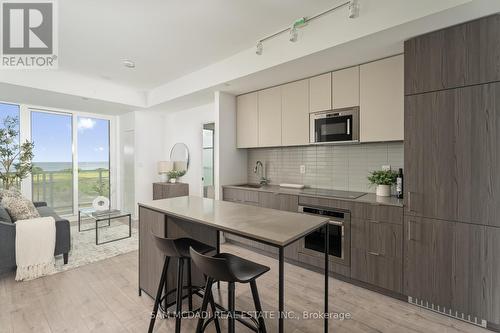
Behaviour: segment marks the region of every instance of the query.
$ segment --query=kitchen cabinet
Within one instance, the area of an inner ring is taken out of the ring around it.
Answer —
[[[286,211],[294,212],[298,212],[298,196],[279,193],[263,192],[259,192],[259,207],[269,208]]]
[[[337,109],[356,106],[360,106],[360,74],[360,66],[356,66],[333,72],[332,75],[332,109]]]
[[[243,148],[258,147],[258,96],[257,92],[237,96],[236,124],[237,140],[237,148]]]
[[[281,93],[282,87],[280,86],[258,91],[258,147],[281,146],[282,129],[281,125],[282,121],[281,112],[282,114],[282,102]]]
[[[259,196],[257,191],[246,190],[242,189],[228,188],[223,188],[223,200],[228,201],[251,205],[258,206],[259,204]]]
[[[332,73],[326,73],[321,75],[316,76],[309,79],[309,112],[327,111],[332,109]]]
[[[497,42],[500,29],[500,15],[497,14],[463,24],[437,31],[405,41],[405,94],[409,95],[414,94],[491,82],[500,80],[500,43]]]
[[[356,279],[383,288],[402,294],[403,275],[402,226],[403,225],[356,218],[351,219],[351,278]]]
[[[153,238],[153,234],[164,237],[166,236],[165,219],[165,215],[143,207],[139,207],[139,263],[139,288],[152,297],[156,295],[165,257],[157,247]]]
[[[404,55],[396,56],[365,64],[360,66],[360,86],[359,90],[360,98],[360,142],[366,142],[393,141],[400,141],[404,139],[404,62]]]
[[[156,200],[176,197],[185,196],[189,196],[189,184],[185,183],[175,182],[177,183],[162,182],[153,183],[153,200]]]
[[[500,170],[500,162],[498,150],[500,142],[500,123],[494,119],[500,119],[500,103],[497,98],[500,94],[500,82],[475,86],[467,87],[409,96],[406,97],[405,124],[405,185],[407,214],[440,219],[500,227],[500,177],[496,177]]]
[[[307,145],[309,142],[309,114],[308,110],[309,102],[309,80],[302,80],[286,84],[282,86],[282,121],[281,125],[282,131],[281,145],[285,146],[292,145]]]
[[[453,314],[468,316],[477,317],[479,321],[483,319],[496,324],[500,323],[500,288],[497,283],[500,279],[500,264],[496,256],[500,249],[500,228],[439,220],[410,216],[406,216],[405,223],[407,238],[405,245],[407,256],[405,263],[404,284],[405,294],[436,308],[452,310]]]

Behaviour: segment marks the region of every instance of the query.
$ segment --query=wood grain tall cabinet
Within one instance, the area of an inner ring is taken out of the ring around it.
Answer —
[[[500,330],[500,176],[500,61],[500,15],[494,15],[414,38],[405,42],[405,192],[405,245],[404,292],[411,302],[431,307],[435,310],[483,325],[487,322],[488,328]]]

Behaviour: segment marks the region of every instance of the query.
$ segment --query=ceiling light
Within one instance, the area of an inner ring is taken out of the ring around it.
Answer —
[[[295,26],[292,26],[290,29],[289,40],[292,42],[296,42],[298,38],[298,32]]]
[[[359,8],[358,1],[356,0],[350,0],[349,5],[349,18],[354,19],[352,18],[357,18],[359,15]]]
[[[262,55],[263,49],[263,45],[261,41],[258,41],[256,45],[256,49],[255,53],[258,55]]]
[[[135,69],[135,62],[131,60],[126,59],[122,61],[122,63],[125,67],[133,69],[134,67]]]

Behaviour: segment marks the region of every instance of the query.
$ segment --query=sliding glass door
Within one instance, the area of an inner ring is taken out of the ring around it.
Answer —
[[[110,153],[109,149],[110,145],[110,125],[109,120],[88,117],[78,116],[77,120],[78,138],[77,136],[78,147],[77,151],[78,163],[78,204],[79,208],[91,207],[94,199],[98,196],[102,196],[110,198]]]
[[[73,140],[72,121],[72,116],[71,114],[36,111],[31,110],[31,136],[34,143],[34,153],[32,179],[32,197],[34,201],[45,201],[49,205],[54,208],[56,212],[62,215],[73,214],[73,151],[72,144]]]
[[[34,144],[34,155],[31,187],[33,201],[44,201],[60,215],[74,215],[79,208],[91,207],[94,199],[99,196],[105,196],[111,200],[110,165],[110,120],[71,113],[61,113],[30,109],[31,125],[31,137]]]

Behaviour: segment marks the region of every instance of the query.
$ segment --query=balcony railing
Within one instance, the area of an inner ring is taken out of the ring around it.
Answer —
[[[32,174],[32,197],[33,201],[45,201],[49,206],[54,208],[57,213],[63,215],[73,214],[73,170],[63,170],[59,171],[37,171]],[[87,207],[91,207],[93,199],[100,195],[109,197],[109,170],[105,169],[98,169],[94,170],[78,170],[78,202],[80,208]]]

